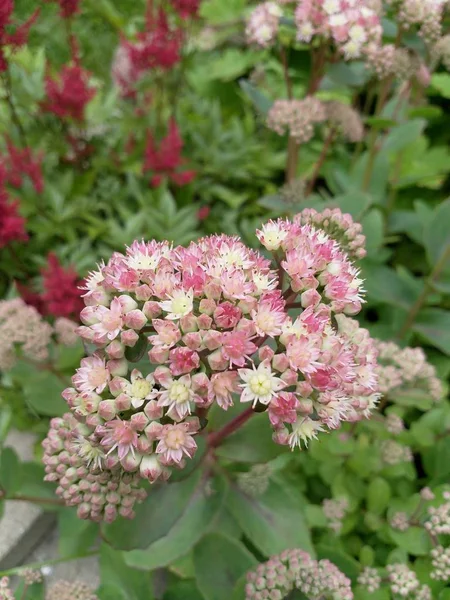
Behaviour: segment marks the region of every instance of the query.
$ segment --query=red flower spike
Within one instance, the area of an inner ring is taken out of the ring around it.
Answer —
[[[96,89],[89,87],[88,74],[79,64],[64,65],[56,80],[49,75],[46,76],[45,84],[47,96],[47,100],[43,105],[43,109],[54,114],[63,119],[67,118],[71,118],[77,121],[84,121],[84,114],[86,106],[96,93]]]
[[[47,266],[42,270],[44,293],[41,298],[44,301],[47,313],[57,317],[69,317],[78,314],[83,307],[83,303],[79,287],[82,283],[76,271],[72,267],[64,268],[60,263],[57,257],[53,252],[48,255]]]
[[[187,170],[180,170],[184,162],[181,153],[183,147],[183,143],[176,122],[172,119],[169,124],[169,129],[167,135],[159,142],[159,148],[156,147],[154,139],[150,131],[148,135],[143,169],[144,173],[150,170],[154,172],[150,182],[153,187],[158,187],[162,182],[164,177],[168,177],[172,182],[179,186],[187,185],[195,176],[195,172]]]

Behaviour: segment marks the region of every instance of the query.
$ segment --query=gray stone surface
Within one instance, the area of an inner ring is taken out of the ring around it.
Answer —
[[[23,560],[42,539],[46,535],[54,520],[54,516],[48,513],[44,513],[41,509],[30,503],[19,501],[6,501],[4,513],[0,523],[0,570],[11,568],[20,564]],[[7,436],[5,446],[12,447],[21,459],[26,461],[32,459],[35,439],[33,434],[14,431]]]
[[[98,558],[94,556],[86,558],[52,565],[44,570],[46,580],[50,585],[55,581],[62,579],[68,581],[82,581],[94,588],[99,585],[99,571]],[[24,564],[39,562],[39,563],[58,558],[58,531],[55,526],[47,534],[45,538],[25,559]]]

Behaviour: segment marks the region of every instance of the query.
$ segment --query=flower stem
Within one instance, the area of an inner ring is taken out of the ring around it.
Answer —
[[[17,128],[23,146],[26,147],[28,146],[25,130],[18,114],[15,107],[13,99],[12,86],[12,80],[9,65],[3,75],[6,93],[6,101],[8,105],[10,112],[11,116],[11,120]]]
[[[61,499],[55,498],[50,498],[35,496],[30,496],[18,494],[10,496],[7,496],[6,492],[0,490],[0,500],[5,499],[5,500],[20,501],[35,503],[40,504],[45,504],[55,506],[65,506],[65,502]]]
[[[252,407],[249,407],[230,421],[223,427],[219,430],[211,433],[208,437],[208,446],[211,448],[215,448],[219,446],[223,441],[226,438],[232,434],[244,424],[249,420],[254,413]]]
[[[447,262],[450,258],[450,245],[448,245],[446,249],[442,254],[440,258],[436,263],[429,277],[425,281],[423,290],[409,311],[404,323],[396,337],[398,339],[402,339],[410,329],[433,287],[433,285],[439,277]]]
[[[333,128],[331,128],[324,142],[321,153],[315,165],[313,173],[310,179],[305,192],[306,197],[310,195],[314,188],[318,176],[328,154],[328,152],[336,134],[336,130]]]
[[[90,551],[71,556],[32,563],[25,565],[18,566],[5,571],[0,572],[0,577],[6,576],[10,576],[22,573],[26,567],[27,568],[35,570],[38,570],[43,567],[81,559],[86,558],[92,556],[98,555],[99,551],[97,550],[92,550]]]

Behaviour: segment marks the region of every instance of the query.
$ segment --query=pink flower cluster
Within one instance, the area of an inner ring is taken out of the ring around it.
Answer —
[[[306,444],[322,430],[339,428],[341,421],[355,421],[367,416],[377,400],[376,353],[367,332],[341,313],[356,314],[362,305],[362,285],[358,272],[336,241],[322,231],[287,220],[266,223],[256,235],[266,249],[274,253],[277,270],[271,270],[271,262],[236,238],[223,235],[206,237],[186,247],[173,247],[165,242],[134,242],[123,254],[117,253],[87,279],[79,335],[97,348],[91,356],[84,358],[64,396],[81,428],[88,443],[82,454],[91,456],[91,466],[135,474],[152,482],[169,478],[172,468],[182,468],[197,450],[195,436],[200,430],[199,418],[214,402],[226,411],[236,397],[266,411],[274,430],[274,442],[292,446]],[[138,370],[130,364],[141,359],[147,350],[149,362]],[[290,317],[290,308],[303,309],[297,318]],[[265,343],[268,339],[277,342],[277,351]]]
[[[6,370],[12,368],[16,361],[16,345],[20,345],[21,350],[26,357],[34,361],[44,361],[48,356],[48,347],[53,331],[51,326],[45,322],[35,308],[27,305],[19,298],[0,301],[0,370]]]
[[[378,14],[363,1],[359,0],[299,0],[295,12],[295,20],[297,28],[297,39],[304,42],[310,42],[315,36],[319,36],[327,40],[331,40],[347,60],[363,57],[369,45],[381,43],[382,28]]]
[[[376,341],[376,345],[378,352],[378,365],[377,370],[379,379],[380,391],[384,394],[393,396],[414,390],[427,394],[436,402],[440,401],[444,395],[444,390],[442,382],[437,376],[435,368],[428,362],[425,354],[421,348],[401,348],[393,342]]]
[[[404,29],[417,28],[419,34],[427,44],[433,44],[442,36],[442,22],[447,4],[447,0],[396,0],[391,3],[397,20],[400,26]]]
[[[268,1],[260,4],[253,10],[246,24],[246,34],[248,42],[263,47],[268,47],[272,45],[278,32],[279,24],[279,19],[282,15],[281,7],[277,3],[272,1]]]
[[[342,600],[353,600],[353,594],[351,588],[351,581],[332,563],[326,559],[315,561],[307,552],[297,549],[285,551],[279,555],[273,556],[265,563],[260,564],[255,570],[248,573],[245,594],[246,600],[284,599],[294,590],[298,590],[308,598],[338,598]]]
[[[276,100],[270,109],[267,115],[267,126],[279,135],[283,135],[287,132],[299,143],[306,143],[313,137],[315,125],[326,120],[326,114],[324,104],[315,97],[309,96],[301,100],[286,100],[282,99]]]
[[[92,429],[77,422],[72,413],[68,413],[62,418],[52,419],[47,437],[42,444],[44,449],[45,481],[54,482],[58,485],[56,492],[68,506],[76,506],[79,518],[110,522],[114,521],[119,515],[125,518],[134,518],[133,506],[144,500],[147,492],[141,487],[141,480],[137,474],[124,473],[122,469],[113,466],[110,470],[104,465],[107,461],[101,447],[97,445]]]
[[[310,225],[315,228],[322,230],[333,239],[337,241],[341,249],[352,259],[362,259],[366,254],[365,245],[366,239],[362,232],[362,228],[361,224],[354,222],[352,216],[347,213],[342,213],[340,209],[325,209],[320,212],[310,208],[306,208],[294,217],[294,221],[300,225]]]

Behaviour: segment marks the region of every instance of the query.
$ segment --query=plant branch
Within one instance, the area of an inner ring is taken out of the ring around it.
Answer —
[[[34,496],[30,496],[18,494],[10,496],[7,496],[4,492],[0,492],[0,499],[10,500],[15,501],[20,501],[33,503],[40,504],[45,504],[55,506],[60,506],[62,507],[66,505],[62,499],[54,498],[49,498]]]
[[[209,448],[215,448],[219,446],[223,441],[226,438],[232,434],[244,424],[249,420],[254,413],[252,407],[249,407],[230,421],[223,427],[219,430],[211,433],[208,437],[208,444]]]
[[[409,311],[404,323],[396,337],[398,339],[402,339],[410,329],[433,287],[433,285],[439,277],[443,270],[447,262],[450,258],[450,245],[448,245],[446,249],[442,254],[440,258],[436,263],[429,277],[425,281],[423,290]]]
[[[19,575],[27,568],[35,570],[38,570],[43,567],[81,559],[86,558],[92,556],[98,555],[99,550],[92,550],[87,552],[74,555],[67,557],[48,560],[40,562],[31,563],[26,565],[23,565],[16,567],[0,572],[0,577],[6,576]]]
[[[308,183],[305,193],[306,197],[310,195],[314,188],[317,179],[321,169],[326,159],[329,150],[331,145],[334,140],[336,133],[336,128],[331,128],[325,140],[322,148],[321,153],[315,165],[313,173]]]

